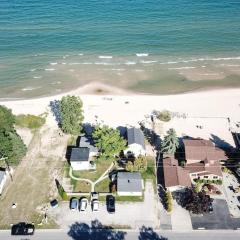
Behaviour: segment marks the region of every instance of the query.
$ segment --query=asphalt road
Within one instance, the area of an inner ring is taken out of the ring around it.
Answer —
[[[117,232],[110,230],[102,230],[94,231],[94,233],[90,231],[81,233],[79,231],[76,235],[72,235],[69,232],[61,230],[37,230],[34,236],[28,237],[30,236],[11,236],[9,231],[0,231],[0,239],[3,240],[56,240],[109,240],[194,240],[217,240],[215,239],[222,240],[240,240],[240,230],[234,231],[197,231],[185,232],[159,231],[155,232],[151,230],[137,231]]]

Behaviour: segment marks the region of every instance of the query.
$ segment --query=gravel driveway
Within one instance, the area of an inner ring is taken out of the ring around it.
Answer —
[[[160,223],[159,219],[159,215],[157,209],[157,199],[151,182],[146,182],[145,191],[145,197],[143,202],[133,203],[134,202],[124,203],[116,202],[116,212],[113,214],[109,214],[106,209],[106,204],[101,202],[100,206],[100,210],[97,212],[92,212],[89,205],[86,212],[72,211],[69,210],[69,203],[62,203],[59,208],[55,209],[51,209],[50,215],[54,217],[61,228],[65,229],[76,222],[83,222],[90,225],[91,221],[96,220],[100,221],[104,225],[109,225],[128,226],[132,228],[137,228],[143,226],[143,225],[151,227],[159,227]]]

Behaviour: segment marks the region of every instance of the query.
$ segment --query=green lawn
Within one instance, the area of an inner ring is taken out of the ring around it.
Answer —
[[[141,196],[116,196],[116,201],[121,202],[140,202],[144,201],[144,196],[140,197]]]
[[[76,177],[82,178],[86,178],[90,180],[95,181],[107,170],[113,160],[111,159],[107,159],[109,160],[96,160],[96,170],[91,170],[77,171],[73,171],[73,175]]]
[[[109,192],[109,188],[110,180],[111,179],[107,178],[105,179],[101,182],[97,184],[96,184],[95,188],[96,192],[107,193]]]
[[[91,192],[91,185],[88,183],[83,181],[79,181],[72,179],[71,178],[71,183],[74,187],[74,190],[72,191],[77,192]]]

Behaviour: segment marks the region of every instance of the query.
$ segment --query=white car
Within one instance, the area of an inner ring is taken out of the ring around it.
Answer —
[[[96,192],[92,192],[91,195],[91,201],[92,211],[98,211],[99,210],[99,206],[98,193]]]
[[[80,201],[80,206],[79,210],[81,211],[85,211],[86,210],[88,205],[88,201],[87,198],[82,198]]]
[[[95,200],[92,200],[92,211],[98,211],[99,209],[99,202],[96,198]]]

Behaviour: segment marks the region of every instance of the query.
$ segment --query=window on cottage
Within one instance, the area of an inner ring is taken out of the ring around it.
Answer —
[[[205,179],[208,179],[208,176],[204,176]]]

